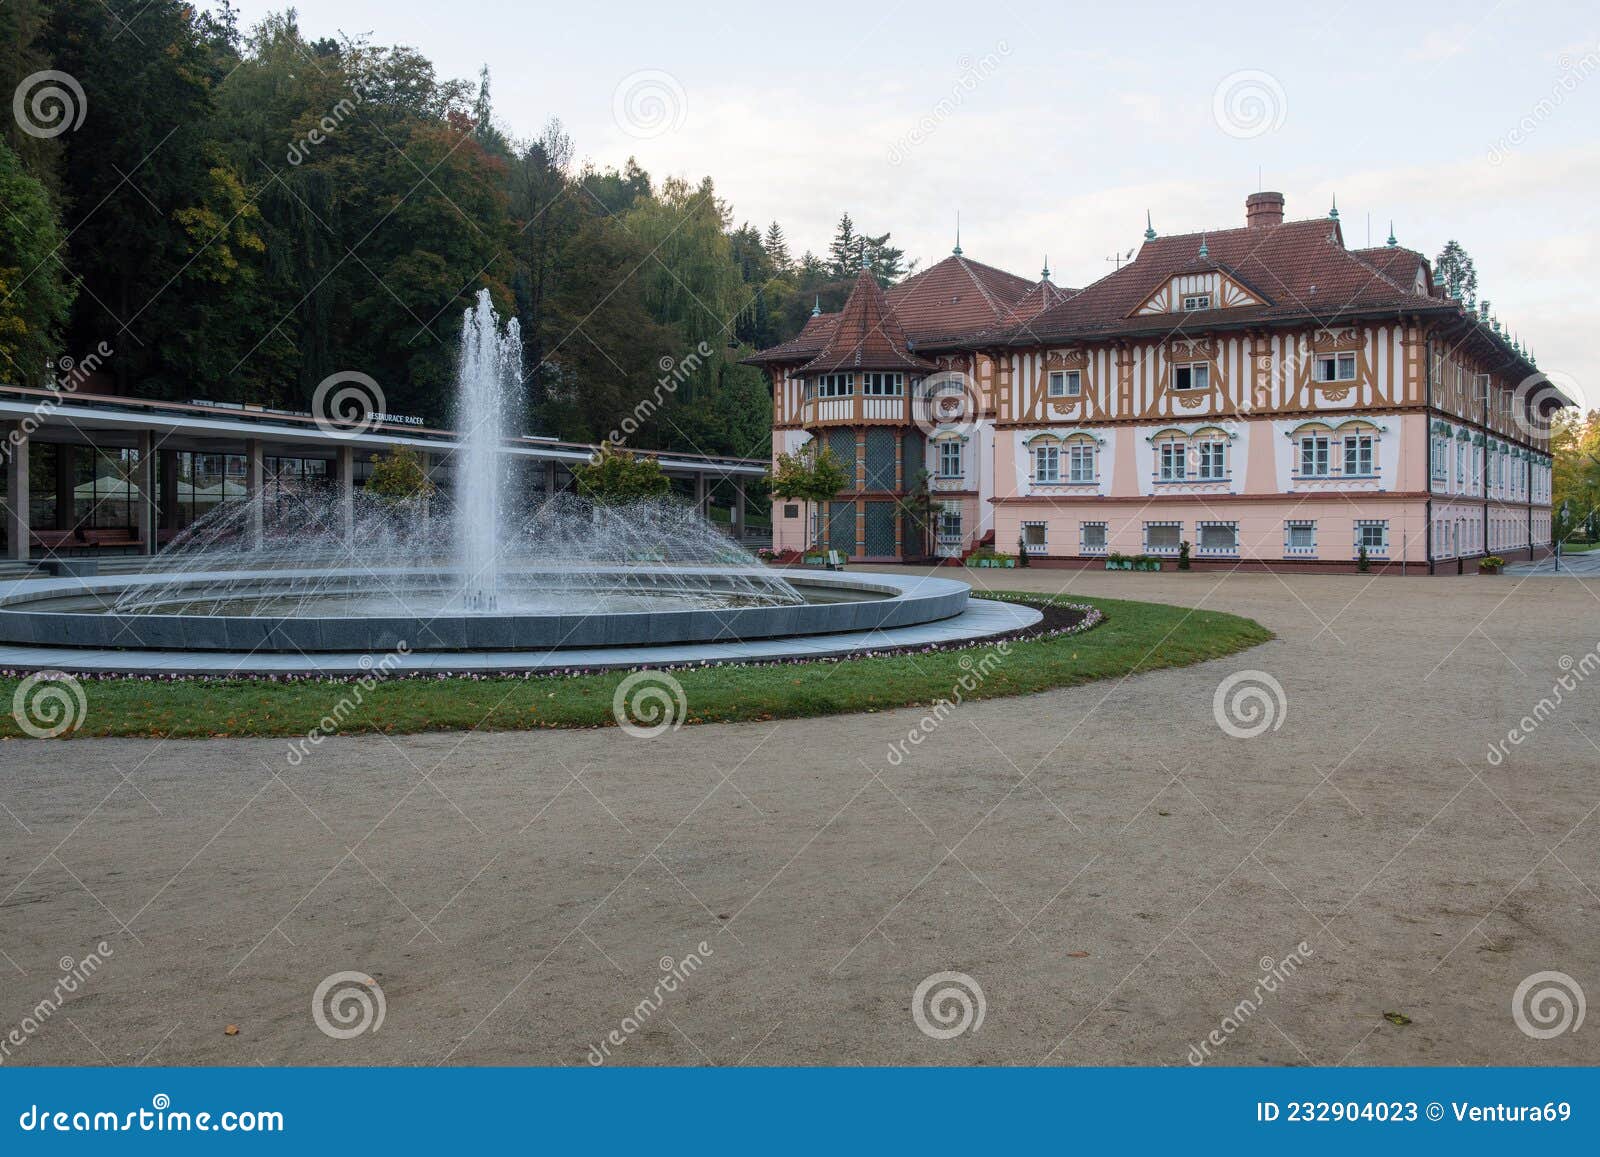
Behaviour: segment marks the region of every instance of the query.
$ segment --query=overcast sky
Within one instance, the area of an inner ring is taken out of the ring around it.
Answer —
[[[1242,225],[1244,196],[1260,186],[1285,193],[1289,218],[1324,215],[1336,193],[1348,245],[1383,242],[1391,219],[1400,242],[1432,256],[1453,236],[1476,258],[1482,293],[1552,375],[1569,375],[1590,406],[1600,406],[1595,302],[1587,288],[1600,253],[1600,4],[1470,0],[1445,3],[1052,4],[1005,0],[882,3],[608,2],[604,9],[495,0],[318,0],[300,5],[306,35],[350,34],[421,49],[445,76],[473,77],[488,64],[497,118],[511,136],[533,136],[552,115],[566,124],[581,157],[606,166],[635,155],[651,175],[711,176],[739,220],[782,222],[794,250],[823,250],[843,209],[869,232],[893,231],[896,243],[927,265],[950,252],[958,209],[966,255],[1035,277],[1047,253],[1058,285],[1082,286],[1112,269],[1109,257],[1139,244],[1147,206],[1160,233]],[[284,4],[236,1],[246,26]]]

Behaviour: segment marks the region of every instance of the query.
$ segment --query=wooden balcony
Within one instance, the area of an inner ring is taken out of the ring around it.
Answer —
[[[907,422],[906,398],[900,397],[864,396],[858,394],[844,397],[807,399],[803,402],[801,421],[806,426],[893,424],[898,426]]]

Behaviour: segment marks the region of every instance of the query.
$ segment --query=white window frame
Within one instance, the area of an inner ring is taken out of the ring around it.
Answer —
[[[1172,367],[1171,387],[1174,392],[1192,392],[1209,390],[1210,386],[1209,372],[1210,362],[1198,361],[1195,362],[1174,363]],[[1180,375],[1187,370],[1189,377],[1189,385],[1180,385]]]
[[[1331,435],[1325,432],[1303,434],[1297,441],[1296,477],[1303,479],[1324,479],[1332,476]],[[1312,452],[1312,470],[1308,471],[1306,467],[1308,447]],[[1315,469],[1320,458],[1320,470]]]
[[[1198,478],[1203,481],[1221,481],[1227,478],[1228,447],[1226,441],[1215,439],[1208,439],[1197,443]]]
[[[1096,482],[1097,476],[1096,447],[1091,443],[1084,441],[1068,443],[1067,451],[1068,463],[1068,481],[1077,484],[1092,484]]]
[[[1182,299],[1182,307],[1185,312],[1207,310],[1211,308],[1212,295],[1208,292],[1184,295]]]
[[[1342,464],[1344,476],[1363,478],[1375,476],[1377,467],[1376,448],[1377,438],[1370,433],[1346,434],[1342,441]],[[1349,469],[1353,458],[1356,470]],[[1366,469],[1361,469],[1364,456]]]
[[[1156,464],[1158,480],[1164,482],[1182,482],[1188,480],[1187,466],[1188,446],[1186,442],[1174,439],[1159,442],[1156,447]]]
[[[965,456],[963,452],[963,445],[959,440],[949,439],[938,443],[937,477],[943,479],[964,479]],[[947,462],[947,452],[953,452],[956,468],[954,472],[950,471]]]
[[[1314,557],[1317,552],[1316,536],[1317,532],[1317,520],[1291,519],[1284,522],[1284,556],[1295,556]],[[1298,547],[1294,545],[1292,532],[1297,529],[1309,530],[1310,545],[1306,547]]]
[[[1352,557],[1358,557],[1361,545],[1366,541],[1368,530],[1377,530],[1381,533],[1377,546],[1367,543],[1367,551],[1369,558],[1387,558],[1390,549],[1389,526],[1388,520],[1362,519],[1354,522],[1353,530]]]
[[[1183,523],[1179,521],[1146,521],[1144,525],[1143,544],[1144,553],[1151,555],[1172,556],[1178,555],[1183,537]],[[1166,528],[1176,529],[1175,540],[1171,546],[1152,546],[1150,538],[1151,529],[1164,529]]]
[[[1079,523],[1080,531],[1080,553],[1087,555],[1102,555],[1108,553],[1109,534],[1108,523],[1101,521],[1084,521]],[[1101,542],[1097,545],[1091,545],[1088,541],[1087,531],[1091,528],[1096,528],[1101,532],[1100,536]]]
[[[853,373],[820,374],[816,380],[816,397],[823,398],[850,397],[854,395],[855,383]]]
[[[936,525],[936,536],[939,541],[947,543],[963,541],[963,526],[962,509],[959,503],[943,503],[939,510]]]
[[[1052,443],[1047,443],[1033,447],[1034,482],[1040,484],[1056,484],[1060,482],[1060,446]]]
[[[1195,549],[1196,554],[1214,557],[1226,557],[1237,556],[1239,552],[1239,524],[1235,521],[1213,521],[1197,522]],[[1205,547],[1204,542],[1206,528],[1230,528],[1233,534],[1233,544],[1228,547]]]
[[[1048,554],[1048,523],[1043,521],[1026,521],[1022,524],[1022,546],[1027,554]],[[1039,541],[1035,543],[1028,541],[1028,530],[1039,530]]]
[[[1354,382],[1357,378],[1357,358],[1355,353],[1336,353],[1329,355],[1318,355],[1316,359],[1316,380],[1320,383],[1337,383]],[[1325,371],[1330,362],[1333,368],[1333,376],[1327,376]]]
[[[896,372],[869,372],[864,375],[863,395],[874,397],[902,397],[904,393],[903,374]]]
[[[1073,397],[1081,397],[1081,370],[1054,370],[1048,372],[1047,383],[1047,395],[1052,398]]]

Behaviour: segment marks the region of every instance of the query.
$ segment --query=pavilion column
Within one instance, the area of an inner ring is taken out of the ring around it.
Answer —
[[[159,452],[159,512],[161,529],[175,532],[178,528],[178,484],[177,451],[164,449]]]
[[[732,518],[732,525],[735,539],[742,542],[745,534],[746,510],[746,494],[744,480],[735,478],[733,482],[734,492],[734,504]]]
[[[432,477],[433,457],[431,451],[423,450],[418,453],[423,478],[425,483],[421,503],[422,517],[425,523],[431,519],[431,496],[428,491],[427,483],[431,483]]]
[[[137,455],[134,478],[135,524],[143,555],[154,555],[157,534],[153,436],[149,430],[139,432],[137,439]]]
[[[251,551],[259,550],[262,546],[264,527],[264,510],[262,498],[264,490],[264,458],[260,441],[256,439],[246,439],[245,444],[245,458],[246,500],[249,504],[248,547]]]
[[[56,444],[55,497],[55,530],[68,531],[73,529],[76,523],[75,494],[75,456],[76,447],[70,444]]]
[[[6,423],[5,437],[7,488],[5,518],[7,537],[7,558],[24,562],[30,558],[31,531],[29,520],[29,446],[27,433],[21,423]]]
[[[704,472],[696,472],[695,477],[695,507],[698,513],[703,516],[707,515],[708,490]]]
[[[353,539],[354,517],[354,447],[350,445],[341,445],[338,449],[336,472],[337,476],[340,531],[346,545],[350,545]]]
[[[557,465],[554,460],[550,460],[545,463],[545,492],[547,497],[555,495],[557,491]]]

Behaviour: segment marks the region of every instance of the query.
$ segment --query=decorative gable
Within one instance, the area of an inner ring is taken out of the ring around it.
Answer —
[[[1262,297],[1220,267],[1206,270],[1187,271],[1172,276],[1134,310],[1135,315],[1192,312],[1268,304]]]

